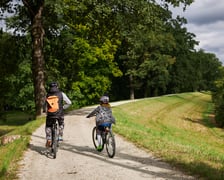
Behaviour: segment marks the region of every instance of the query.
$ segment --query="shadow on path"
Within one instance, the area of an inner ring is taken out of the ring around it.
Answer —
[[[176,180],[185,180],[194,179],[191,177],[183,177],[182,175],[178,175],[172,168],[167,166],[168,165],[163,162],[159,161],[158,159],[154,159],[150,157],[140,157],[132,155],[119,152],[118,148],[116,153],[115,158],[104,158],[107,157],[107,154],[103,152],[99,152],[95,150],[95,148],[87,146],[76,146],[63,142],[60,144],[59,151],[65,150],[63,151],[69,151],[69,152],[84,156],[95,159],[114,166],[117,166],[135,171],[137,171],[141,173],[146,174],[160,178]],[[35,151],[42,155],[44,155],[49,158],[52,158],[47,155],[43,153],[47,149],[44,147],[37,146],[33,144],[32,145],[31,143],[29,148],[33,151]],[[160,168],[165,170],[162,172],[160,171],[158,172],[150,170],[150,166]],[[42,137],[40,137],[42,136],[32,135],[34,136],[41,139],[46,139]],[[130,163],[130,161],[134,162],[136,163]]]

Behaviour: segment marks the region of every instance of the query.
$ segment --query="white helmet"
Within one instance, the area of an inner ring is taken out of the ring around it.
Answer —
[[[104,104],[108,104],[109,102],[109,97],[107,96],[101,96],[100,101],[100,102]]]

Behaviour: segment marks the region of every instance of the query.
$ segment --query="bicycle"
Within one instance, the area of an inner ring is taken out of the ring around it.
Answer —
[[[53,153],[53,158],[55,159],[56,157],[59,145],[59,138],[58,140],[59,132],[58,123],[58,119],[54,119],[54,121],[52,127],[52,138],[51,151],[52,155]]]
[[[99,132],[102,134],[100,134],[102,139],[101,138],[102,145],[102,149],[98,150],[99,152],[103,151],[104,147],[105,146],[106,146],[106,150],[109,157],[112,158],[114,157],[116,148],[115,140],[112,130],[107,126],[105,126],[103,131]],[[99,144],[97,138],[97,127],[95,126],[92,131],[92,138],[95,149],[96,147],[96,150]]]

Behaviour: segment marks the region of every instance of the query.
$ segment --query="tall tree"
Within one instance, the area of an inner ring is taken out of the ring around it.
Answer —
[[[2,11],[6,10],[13,15],[11,23],[11,27],[13,27],[15,32],[19,29],[24,31],[17,32],[17,34],[22,33],[27,33],[27,27],[30,31],[30,34],[32,38],[32,66],[33,82],[34,88],[35,102],[36,116],[41,115],[42,104],[43,104],[45,94],[45,90],[44,83],[45,79],[44,66],[45,66],[43,49],[43,40],[45,32],[44,31],[43,23],[42,19],[43,19],[44,0],[4,0],[0,5]],[[15,23],[17,19],[19,23]]]
[[[100,95],[110,90],[111,84],[111,77],[116,76],[120,76],[121,72],[114,60],[114,55],[119,44],[119,40],[114,15],[113,6],[111,6],[112,1],[106,1],[104,2],[96,0],[95,1],[89,0],[64,0],[65,4],[64,13],[65,26],[61,32],[60,38],[64,43],[64,48],[58,48],[64,50],[60,57],[62,60],[61,66],[65,67],[68,71],[66,72],[72,85],[73,93],[76,93],[76,97],[78,98],[78,102],[88,104],[97,101]]]
[[[154,95],[159,94],[155,92],[161,89],[164,93],[166,90],[166,86],[168,82],[168,66],[173,63],[174,59],[172,56],[171,52],[175,45],[175,40],[171,32],[167,31],[167,24],[171,19],[171,13],[168,8],[168,4],[172,3],[176,6],[178,6],[180,2],[185,2],[187,6],[193,1],[162,1],[160,5],[153,1],[148,1],[142,0],[130,1],[120,1],[116,8],[117,12],[117,22],[119,25],[120,34],[122,35],[122,50],[119,58],[123,59],[122,64],[126,66],[124,74],[129,77],[129,81],[130,97],[131,99],[135,98],[135,90],[144,89],[145,96],[151,95],[150,90],[154,91]]]
[[[26,0],[22,0],[23,3],[26,7],[29,13],[29,16],[31,24],[31,28],[32,46],[32,67],[34,87],[35,101],[36,112],[36,116],[42,115],[41,114],[41,112],[44,100],[45,94],[45,84],[44,79],[45,81],[44,70],[44,60],[43,47],[44,29],[42,21],[43,15],[42,15],[44,7],[44,0],[38,0],[34,1]]]
[[[194,58],[193,55],[195,51],[195,47],[198,43],[195,39],[194,41],[195,35],[192,33],[187,32],[187,28],[183,27],[187,22],[185,18],[176,17],[178,18],[171,20],[169,24],[168,25],[168,31],[173,34],[173,36],[175,39],[176,47],[172,50],[171,54],[175,57],[175,63],[171,66],[169,67],[170,81],[168,87],[168,93],[177,93],[185,91],[193,91],[193,86],[195,86],[191,83],[196,83],[196,82],[195,78],[193,81],[192,77],[196,78],[197,77],[196,72],[193,72],[195,68],[195,64],[193,62]]]

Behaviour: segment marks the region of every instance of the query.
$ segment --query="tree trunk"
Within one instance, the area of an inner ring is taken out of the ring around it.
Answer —
[[[42,107],[44,100],[45,94],[44,79],[45,81],[44,67],[45,63],[44,62],[43,47],[43,43],[44,29],[42,25],[42,13],[43,7],[44,6],[40,7],[37,13],[34,17],[32,26],[31,35],[32,35],[33,51],[32,57],[33,61],[32,67],[34,84],[35,102],[36,112],[36,116],[40,116],[42,111]]]
[[[45,81],[45,73],[44,68],[45,70],[45,64],[43,50],[43,38],[45,33],[44,30],[42,23],[42,13],[44,6],[44,0],[39,0],[37,1],[35,6],[31,4],[31,2],[24,0],[23,1],[24,5],[28,8],[30,14],[31,22],[31,27],[32,47],[32,71],[33,77],[34,91],[35,101],[36,117],[40,116],[42,113],[42,109],[46,92],[44,87]]]
[[[131,75],[129,76],[130,84],[130,99],[133,100],[134,100],[135,96],[134,98],[134,89],[133,80],[133,76]]]

